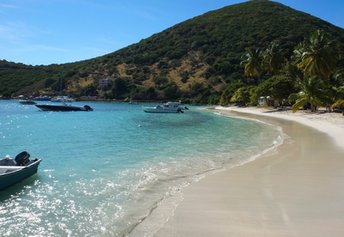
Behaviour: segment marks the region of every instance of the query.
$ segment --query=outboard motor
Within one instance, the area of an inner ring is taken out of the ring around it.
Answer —
[[[28,152],[24,151],[20,153],[15,157],[15,160],[18,166],[23,166],[27,165],[30,161],[29,159],[30,155]]]
[[[86,105],[85,104],[84,109],[87,111],[93,111],[93,110],[90,106]]]

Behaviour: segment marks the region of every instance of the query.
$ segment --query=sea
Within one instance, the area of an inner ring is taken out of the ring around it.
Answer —
[[[28,151],[32,158],[42,159],[37,174],[7,189],[0,192],[0,236],[117,236],[127,236],[165,200],[169,199],[194,182],[214,172],[243,164],[257,158],[263,153],[274,148],[283,141],[283,135],[280,128],[257,121],[224,116],[204,107],[186,105],[190,109],[178,114],[152,114],[143,112],[142,107],[152,105],[140,103],[136,104],[112,102],[73,102],[73,105],[89,105],[95,110],[91,112],[44,112],[32,105],[21,105],[15,100],[0,100],[0,159],[8,155],[13,157],[21,151]]]

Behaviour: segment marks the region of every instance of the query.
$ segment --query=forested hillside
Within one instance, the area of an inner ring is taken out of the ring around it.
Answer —
[[[0,95],[7,97],[23,94],[55,94],[59,92],[61,81],[63,92],[77,97],[84,96],[95,96],[105,99],[120,99],[131,98],[137,100],[148,100],[181,99],[185,101],[205,103],[219,103],[226,90],[232,97],[237,85],[257,86],[267,80],[273,75],[269,72],[260,73],[259,77],[245,75],[243,66],[239,64],[243,61],[242,57],[247,50],[266,49],[270,47],[274,42],[285,62],[289,62],[296,46],[309,37],[314,32],[321,29],[330,38],[334,40],[339,53],[344,55],[344,30],[303,12],[297,11],[281,4],[269,1],[250,1],[209,12],[176,25],[139,42],[117,51],[94,59],[78,62],[59,65],[39,66],[29,66],[0,60]],[[107,79],[113,83],[105,87],[99,85],[100,79]],[[339,59],[338,65],[344,65]]]

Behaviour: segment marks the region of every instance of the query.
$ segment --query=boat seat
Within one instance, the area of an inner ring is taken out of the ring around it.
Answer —
[[[16,162],[12,159],[5,159],[7,158],[0,160],[0,166],[16,166]]]

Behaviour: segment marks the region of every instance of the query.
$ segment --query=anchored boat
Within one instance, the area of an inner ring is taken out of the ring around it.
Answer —
[[[167,102],[167,103],[156,105],[158,106],[150,107],[143,107],[143,111],[149,113],[184,113],[182,108],[179,106],[181,105],[180,102]],[[186,109],[187,109],[187,107],[183,108]]]
[[[38,104],[34,105],[43,111],[49,111],[62,112],[79,111],[93,111],[93,109],[88,105],[83,106],[83,107],[68,105],[67,104],[57,105],[48,104],[42,105],[36,105]]]
[[[0,191],[23,180],[35,174],[41,161],[40,159],[36,159],[32,160],[29,159],[30,155],[27,151],[23,151],[16,156],[14,160],[8,156],[0,160]]]

